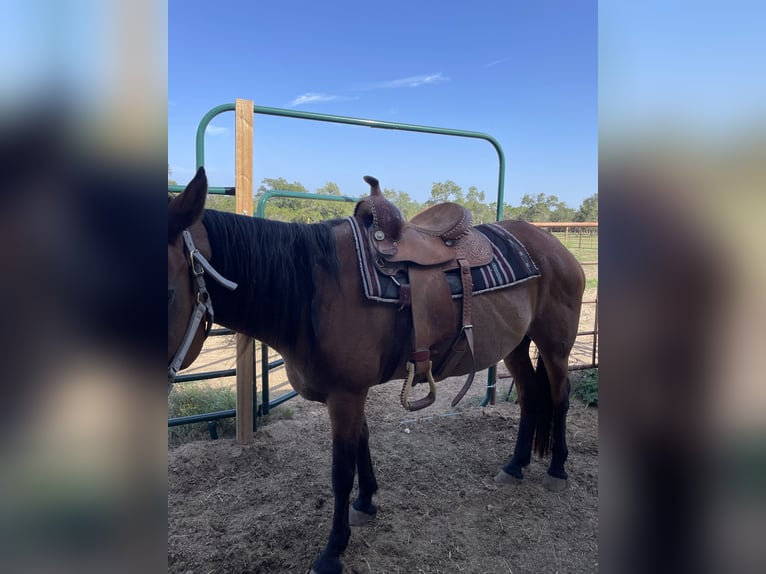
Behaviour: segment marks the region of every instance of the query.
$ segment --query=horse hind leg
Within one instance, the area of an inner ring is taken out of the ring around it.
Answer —
[[[556,492],[566,489],[568,476],[565,469],[568,452],[566,441],[566,418],[569,407],[569,396],[570,386],[568,374],[568,353],[556,353],[540,348],[540,359],[537,366],[536,375],[539,396],[535,434],[535,450],[541,458],[551,452],[551,461],[542,485],[547,489]]]
[[[365,415],[362,425],[357,453],[357,467],[359,490],[359,494],[349,508],[349,522],[351,526],[359,526],[369,522],[376,516],[377,508],[372,501],[372,497],[378,491],[378,485],[375,476],[369,448],[369,431]]]
[[[498,483],[513,483],[521,481],[523,477],[522,468],[529,465],[531,458],[533,439],[536,426],[538,394],[533,366],[529,356],[530,339],[526,336],[522,341],[504,360],[505,364],[512,376],[516,387],[520,408],[520,418],[519,429],[513,455],[506,465],[502,468],[495,478]]]

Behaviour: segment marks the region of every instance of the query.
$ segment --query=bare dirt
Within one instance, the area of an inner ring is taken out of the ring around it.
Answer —
[[[371,390],[367,410],[371,436],[371,448],[380,490],[376,498],[379,514],[371,524],[354,528],[344,559],[346,573],[565,573],[594,572],[598,569],[597,522],[598,478],[597,412],[573,398],[568,421],[568,490],[551,494],[540,485],[548,463],[534,458],[521,485],[498,485],[492,478],[511,453],[518,428],[519,406],[505,399],[511,379],[500,379],[497,405],[483,408],[478,405],[484,394],[484,381],[479,379],[455,410],[448,405],[463,382],[460,378],[439,382],[437,404],[416,413],[406,413],[398,403],[399,384],[395,381]],[[330,478],[330,434],[325,406],[296,399],[276,408],[248,446],[237,445],[232,439],[192,442],[168,451],[168,570],[172,573],[305,573],[326,542],[329,531],[333,501]],[[425,391],[421,386],[414,389],[416,396]]]

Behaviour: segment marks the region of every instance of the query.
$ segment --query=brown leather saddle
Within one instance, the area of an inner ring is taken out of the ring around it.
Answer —
[[[366,229],[371,253],[378,271],[389,277],[400,286],[400,309],[411,308],[414,347],[407,363],[408,377],[402,390],[401,401],[406,410],[417,410],[433,404],[435,398],[434,375],[448,374],[460,361],[467,349],[473,359],[473,328],[471,317],[473,287],[470,268],[489,264],[492,259],[492,248],[487,238],[472,227],[471,211],[456,203],[435,204],[406,222],[397,207],[383,196],[377,179],[365,175],[364,179],[371,187],[371,194],[357,203],[354,213],[362,229]],[[455,320],[455,306],[444,271],[459,269],[462,287],[462,315],[458,324]],[[407,399],[412,383],[427,379],[430,393],[425,398],[412,402]],[[461,400],[472,383],[475,373],[475,365],[452,403],[453,407]],[[448,344],[447,352],[437,352]]]

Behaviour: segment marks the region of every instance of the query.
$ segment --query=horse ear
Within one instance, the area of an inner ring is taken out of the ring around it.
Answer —
[[[200,167],[195,176],[182,193],[173,198],[168,205],[168,242],[173,244],[182,231],[201,219],[207,193],[207,180],[204,168]]]

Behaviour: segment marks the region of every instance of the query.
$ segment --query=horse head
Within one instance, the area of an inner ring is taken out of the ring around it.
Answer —
[[[168,380],[171,384],[178,370],[190,365],[199,354],[212,325],[214,317],[213,308],[204,278],[206,274],[228,289],[235,290],[236,284],[227,280],[217,273],[208,261],[210,257],[210,247],[205,230],[201,222],[207,191],[207,181],[204,168],[200,168],[195,176],[182,193],[168,202]]]

